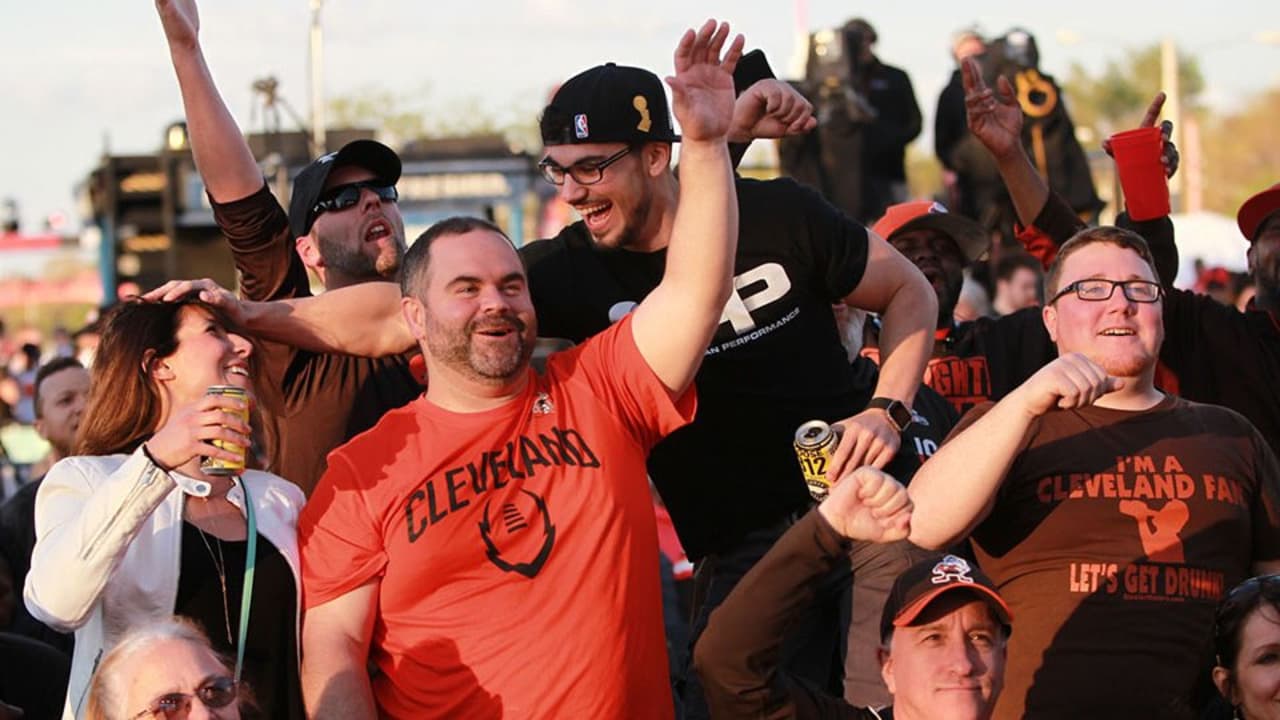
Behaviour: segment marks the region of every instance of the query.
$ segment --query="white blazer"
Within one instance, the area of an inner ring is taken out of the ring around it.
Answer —
[[[63,720],[82,717],[91,677],[103,655],[135,624],[173,615],[179,580],[184,494],[208,496],[209,483],[161,470],[139,449],[130,455],[68,457],[55,464],[45,477],[36,497],[35,522],[37,539],[24,589],[24,600],[31,615],[58,631],[75,633],[75,644]],[[306,497],[297,486],[271,473],[249,470],[242,475],[254,502],[258,531],[280,550],[294,574],[296,597],[295,635],[299,632],[301,601],[300,569],[295,524]],[[243,512],[243,494],[237,484],[228,492],[227,499]]]

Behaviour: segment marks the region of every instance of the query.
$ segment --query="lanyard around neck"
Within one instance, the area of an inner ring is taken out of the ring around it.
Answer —
[[[254,506],[246,483],[241,477],[237,479],[243,494],[247,526],[247,544],[238,633],[234,679],[238,682],[242,673],[250,611],[256,561],[257,531]]]

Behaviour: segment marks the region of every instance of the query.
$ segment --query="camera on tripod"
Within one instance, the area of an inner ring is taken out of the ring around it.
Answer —
[[[1038,68],[1039,54],[1034,36],[1022,29],[1014,29],[988,43],[986,53],[981,59],[984,78],[989,87],[995,87],[997,78],[1004,75],[1014,87],[1018,101],[1025,115],[1031,118],[1042,118],[1052,113],[1058,102],[1058,93],[1053,84],[1041,76]]]
[[[819,125],[824,125],[838,114],[853,123],[866,123],[875,119],[877,113],[857,87],[863,75],[863,56],[875,39],[874,32],[864,22],[851,21],[840,28],[819,30],[811,34],[805,77],[800,91],[814,104]]]

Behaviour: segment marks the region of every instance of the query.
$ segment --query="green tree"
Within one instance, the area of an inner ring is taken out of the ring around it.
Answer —
[[[1124,128],[1136,126],[1152,98],[1162,89],[1161,48],[1159,43],[1139,49],[1127,51],[1122,59],[1108,61],[1102,73],[1095,77],[1078,63],[1073,63],[1063,86],[1074,122],[1078,126],[1093,128],[1100,137]],[[1204,89],[1204,80],[1197,58],[1185,53],[1179,53],[1178,62],[1179,93],[1184,112],[1199,111],[1199,99]]]
[[[1280,117],[1280,86],[1274,86],[1251,97],[1238,112],[1220,117],[1212,117],[1205,123],[1203,145],[1204,200],[1206,208],[1234,216],[1242,202],[1251,195],[1280,181],[1280,146],[1275,141],[1275,118]]]
[[[433,101],[430,85],[424,85],[416,90],[398,94],[381,88],[365,87],[330,100],[328,122],[331,126],[372,127],[382,133],[391,144],[399,146],[415,140],[487,134],[502,134],[517,148],[528,148],[537,145],[536,117],[539,107],[533,97],[513,99],[498,109],[475,95],[443,102]]]

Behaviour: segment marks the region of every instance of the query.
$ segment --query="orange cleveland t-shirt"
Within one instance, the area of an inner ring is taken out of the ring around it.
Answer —
[[[419,398],[330,454],[327,470],[305,509],[299,524],[305,607],[314,608],[378,577],[381,583],[370,655],[381,671],[372,684],[382,716],[397,718],[589,717],[667,718],[673,715],[660,599],[658,541],[645,468],[646,453],[661,437],[692,420],[696,400],[692,389],[676,403],[640,355],[627,318],[583,345],[549,358],[545,375],[533,374],[524,394],[496,410],[472,414],[452,413]]]

